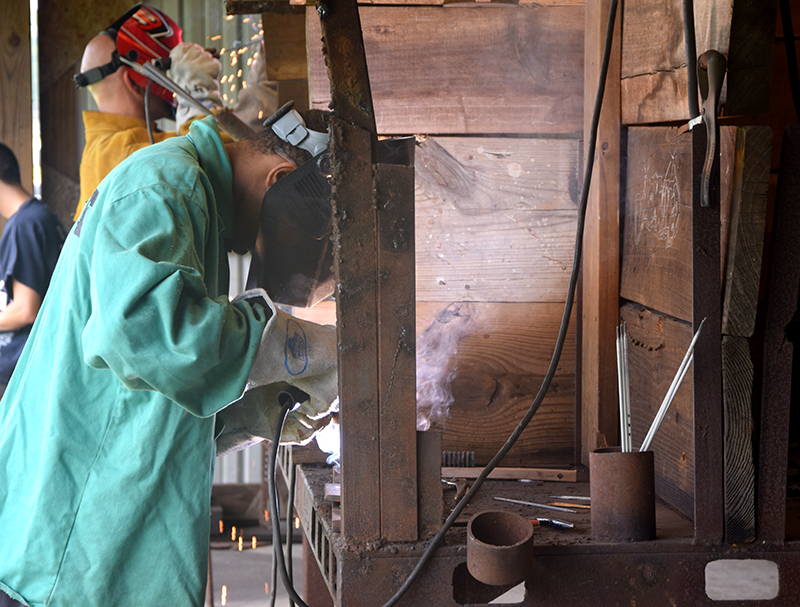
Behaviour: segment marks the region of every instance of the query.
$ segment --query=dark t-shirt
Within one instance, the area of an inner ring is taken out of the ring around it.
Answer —
[[[0,310],[13,300],[14,283],[19,282],[32,289],[44,298],[65,237],[64,231],[59,221],[40,199],[32,198],[20,207],[8,220],[0,238]],[[14,331],[0,332],[0,384],[7,384],[30,332],[31,324]]]

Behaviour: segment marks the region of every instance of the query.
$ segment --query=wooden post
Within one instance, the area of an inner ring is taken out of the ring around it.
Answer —
[[[722,541],[724,530],[724,496],[723,427],[720,278],[720,230],[719,151],[714,161],[711,176],[711,206],[701,207],[701,175],[706,152],[705,129],[697,127],[692,132],[692,184],[692,316],[693,332],[697,331],[701,322],[705,319],[703,334],[695,346],[693,367],[694,412],[695,498],[694,517],[696,542],[715,544]]]
[[[622,11],[618,11],[611,57],[598,133],[593,183],[589,196],[584,241],[582,296],[581,390],[579,397],[581,436],[580,460],[588,466],[588,453],[596,448],[618,444],[617,402],[614,328],[619,322],[619,245],[620,157],[620,27]],[[585,72],[584,77],[584,143],[588,139],[603,50],[610,0],[586,2]]]
[[[0,8],[0,40],[2,40],[2,51],[0,55],[0,66],[2,70],[2,85],[0,89],[0,140],[14,152],[19,162],[23,187],[32,192],[32,130],[30,24],[29,4],[25,2],[4,2]]]

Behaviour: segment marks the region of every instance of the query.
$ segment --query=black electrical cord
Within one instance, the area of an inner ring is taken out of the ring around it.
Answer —
[[[565,341],[576,291],[581,259],[586,210],[593,169],[600,114],[609,65],[614,26],[619,0],[611,0],[605,38],[602,61],[590,130],[590,138],[587,147],[586,169],[580,198],[573,263],[564,311],[556,343],[549,367],[538,392],[527,412],[505,443],[477,478],[470,489],[457,505],[426,548],[413,570],[400,588],[382,607],[393,607],[403,597],[431,558],[439,543],[494,469],[510,450],[528,425],[542,403],[556,372]],[[268,486],[270,507],[275,508],[277,503],[274,487],[275,459],[285,417],[293,404],[289,403],[282,406],[280,418],[270,453]],[[277,557],[280,572],[291,598],[301,607],[308,607],[288,583],[288,578],[282,552],[279,548]],[[273,535],[276,523],[273,518]]]
[[[296,468],[292,465],[289,472],[287,506],[285,515],[287,528],[286,537],[287,571],[289,582],[292,586],[294,581],[293,572],[293,544],[294,514],[293,502],[296,486]],[[289,607],[295,607],[295,603],[290,598]]]
[[[796,53],[791,11],[788,0],[780,0],[780,11],[783,30],[783,38],[786,52],[788,73],[796,115],[800,120],[800,77],[798,74],[798,63]]]
[[[687,60],[688,99],[689,107],[690,119],[696,119],[700,114],[698,95],[697,62],[695,27],[693,5],[693,0],[683,0],[684,27],[685,45]]]
[[[154,144],[154,139],[152,129],[152,124],[150,119],[149,96],[152,82],[149,78],[145,90],[144,101],[145,117],[146,121],[148,138],[151,145]]]
[[[267,480],[268,484],[268,508],[272,523],[273,541],[273,559],[277,564],[280,575],[291,600],[303,607],[309,607],[297,593],[292,584],[288,574],[283,551],[281,544],[280,523],[278,516],[278,493],[275,486],[276,474],[276,465],[278,450],[285,420],[289,412],[295,405],[295,397],[286,391],[278,394],[278,402],[281,407],[278,420],[270,449]]]

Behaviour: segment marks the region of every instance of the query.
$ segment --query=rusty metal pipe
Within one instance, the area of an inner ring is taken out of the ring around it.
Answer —
[[[476,515],[469,521],[467,531],[467,560],[468,570],[475,579],[489,585],[503,585],[520,583],[525,579],[530,569],[533,555],[533,527],[528,520],[514,513],[499,511],[487,511]]]
[[[655,513],[654,456],[653,451],[639,452],[620,452],[618,447],[594,450],[590,455],[591,528],[594,539],[620,542],[653,540],[656,536]]]

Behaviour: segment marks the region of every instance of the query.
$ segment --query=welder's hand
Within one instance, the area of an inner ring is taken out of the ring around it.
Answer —
[[[279,395],[290,386],[284,382],[275,383],[256,387],[246,391],[242,397],[217,413],[215,438],[218,456],[245,448],[264,440],[273,440],[279,419],[280,408]],[[307,444],[323,428],[331,422],[331,416],[324,416],[317,419],[310,419],[298,409],[289,413],[284,424],[280,444]]]
[[[233,108],[237,117],[257,132],[263,130],[263,122],[275,112],[278,108],[277,88],[276,83],[267,81],[266,63],[264,57],[263,45],[259,45],[258,50],[249,68],[246,83],[239,92],[237,105]]]
[[[309,419],[316,420],[326,416],[338,406],[337,344],[335,327],[328,325],[322,325],[290,316],[275,307],[263,289],[254,289],[241,294],[234,300],[244,300],[269,307],[272,313],[262,334],[260,344],[248,378],[246,390],[280,381],[284,381],[308,394],[308,399],[301,403],[299,411]]]
[[[219,91],[219,84],[218,80],[221,67],[220,61],[198,44],[182,42],[170,51],[171,66],[166,75],[191,95],[196,100],[209,109],[219,108],[223,106]],[[178,106],[176,112],[176,129],[179,129],[181,124],[201,114],[200,110],[188,104],[178,96]]]

